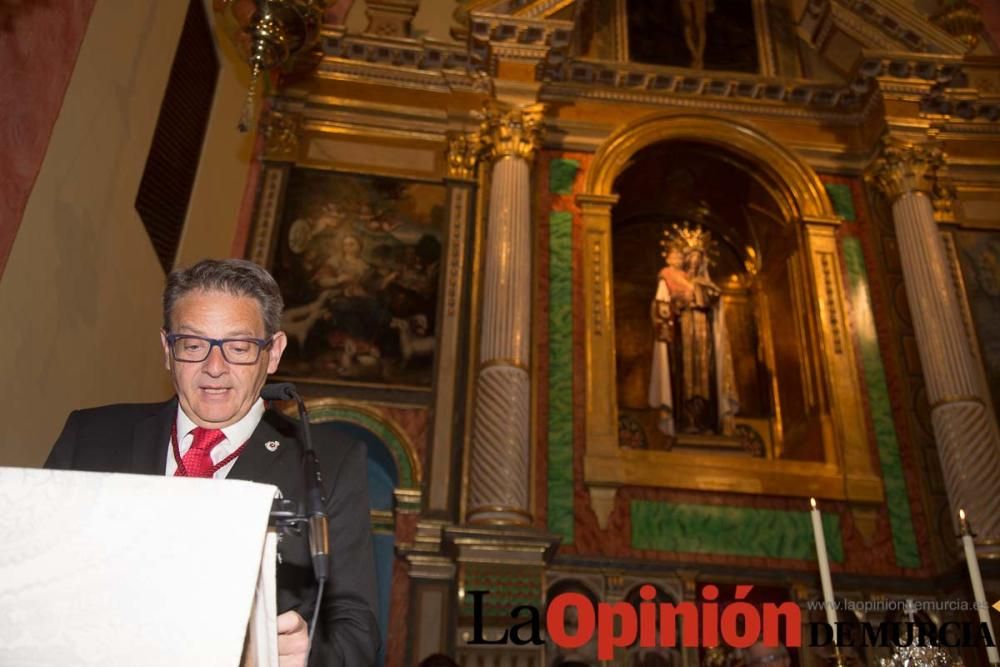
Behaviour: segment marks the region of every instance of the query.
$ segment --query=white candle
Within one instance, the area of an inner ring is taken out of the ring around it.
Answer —
[[[981,623],[985,623],[995,644],[996,639],[989,616],[989,608],[986,603],[986,598],[982,581],[971,530],[967,521],[964,510],[960,509],[959,512],[961,535],[968,569],[978,613]],[[1000,654],[995,646],[985,646],[990,664],[1000,664]]]
[[[832,583],[821,517],[815,499],[811,498],[811,516],[824,600],[824,605],[827,622],[835,633],[837,618]]]

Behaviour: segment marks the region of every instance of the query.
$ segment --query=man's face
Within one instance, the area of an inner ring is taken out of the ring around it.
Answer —
[[[285,333],[277,332],[269,349],[262,350],[256,363],[251,365],[230,364],[225,359],[219,346],[213,346],[207,359],[201,362],[184,362],[174,360],[164,332],[160,332],[166,366],[170,372],[182,409],[197,425],[207,428],[223,428],[239,421],[256,401],[267,375],[275,372],[286,344]],[[184,295],[174,303],[171,319],[171,333],[196,335],[214,339],[247,338],[264,339],[265,331],[260,305],[255,298],[211,290],[195,290]]]

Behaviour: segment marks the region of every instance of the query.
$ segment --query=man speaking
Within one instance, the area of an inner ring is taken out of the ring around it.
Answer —
[[[263,268],[244,260],[205,260],[188,269],[171,272],[163,296],[163,329],[160,333],[166,367],[170,371],[177,396],[163,403],[113,405],[72,412],[46,463],[46,467],[75,470],[239,479],[276,485],[285,498],[303,502],[305,493],[301,451],[295,423],[267,408],[259,395],[268,375],[275,372],[286,344],[286,335],[279,330],[283,304],[277,284]],[[371,544],[365,446],[352,442],[334,442],[318,447],[323,471],[330,544],[329,581],[324,591],[309,665],[361,667],[373,664],[379,643],[376,615],[376,588]],[[308,624],[317,589],[305,530],[302,535],[286,535],[280,542],[277,568],[279,655],[281,667],[301,667],[307,664]],[[195,563],[202,567],[225,567],[225,563]]]

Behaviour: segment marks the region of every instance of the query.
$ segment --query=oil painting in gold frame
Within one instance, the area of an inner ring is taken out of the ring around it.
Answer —
[[[283,207],[278,216],[278,229],[272,271],[281,288],[285,304],[282,327],[290,340],[277,375],[309,381],[430,388],[432,380],[442,244],[447,223],[446,188],[440,184],[377,176],[294,167],[288,174]]]

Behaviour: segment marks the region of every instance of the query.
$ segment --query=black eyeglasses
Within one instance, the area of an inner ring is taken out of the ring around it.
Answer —
[[[252,365],[258,362],[261,351],[270,347],[273,342],[273,338],[263,339],[247,338],[237,339],[214,339],[195,335],[167,334],[166,338],[174,360],[182,362],[201,362],[206,360],[210,354],[212,347],[219,346],[226,363],[238,365]]]

